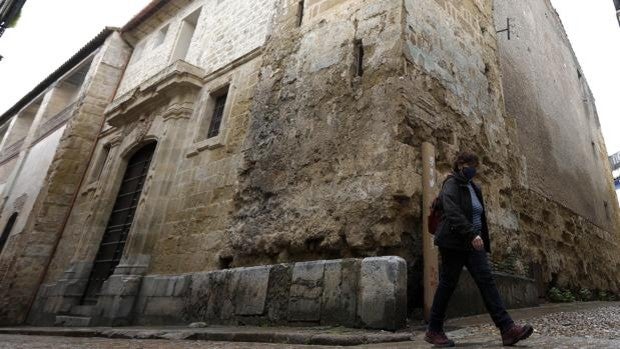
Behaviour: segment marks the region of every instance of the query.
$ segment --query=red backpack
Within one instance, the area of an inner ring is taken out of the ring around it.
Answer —
[[[432,201],[428,218],[428,229],[429,233],[433,235],[436,233],[439,226],[442,220],[443,208],[441,200],[441,191],[443,191],[443,187],[445,183],[451,176],[448,176],[444,181],[442,185],[442,189],[436,198]]]
[[[443,209],[441,201],[438,195],[433,201],[431,205],[430,212],[428,218],[428,230],[430,234],[434,235],[436,232],[442,220]]]

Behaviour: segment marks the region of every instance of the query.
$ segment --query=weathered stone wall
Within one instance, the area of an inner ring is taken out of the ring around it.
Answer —
[[[507,16],[511,19],[510,41],[506,33],[498,34],[499,47],[507,114],[516,121],[517,138],[514,145],[520,148],[524,164],[523,183],[509,194],[512,204],[519,213],[519,233],[496,236],[498,243],[504,250],[501,259],[504,265],[533,263],[542,265],[542,279],[565,286],[611,289],[618,290],[620,275],[620,233],[618,221],[620,217],[604,143],[593,97],[558,16],[549,1],[495,1],[495,21],[498,29],[505,29]]]
[[[561,23],[558,15],[548,0],[542,1],[527,0],[516,3],[512,1],[496,1],[495,14],[498,26],[506,26],[506,18],[511,17],[511,41],[505,34],[499,36],[499,41],[507,112],[516,119],[520,146],[526,159],[528,184],[530,188],[569,208],[604,229],[611,231],[617,227],[616,222],[619,213],[612,197],[613,186],[610,177],[606,150],[592,94]]]
[[[77,306],[83,318],[60,316],[47,318],[58,325],[81,320],[86,325],[108,324],[107,314],[116,308],[127,316],[129,325],[184,325],[194,322],[205,322],[209,324],[255,325],[327,325],[396,330],[406,326],[406,294],[407,274],[405,260],[397,257],[374,257],[370,258],[304,262],[171,275],[130,276],[124,280],[116,279],[117,284],[113,287],[123,293],[129,288],[140,287],[135,303],[115,302],[103,292],[101,299],[110,298],[110,302],[100,301],[95,307]],[[43,286],[34,309],[39,313],[37,324],[44,324],[45,314],[54,309],[59,297],[54,286]]]
[[[339,1],[306,19],[297,28],[297,1],[283,1],[270,39],[266,46],[243,155],[243,167],[239,174],[239,190],[235,198],[235,217],[229,230],[230,250],[226,252],[233,265],[386,254],[394,250],[406,255],[413,252],[413,232],[415,212],[409,211],[409,205],[420,180],[414,169],[414,153],[406,146],[394,140],[399,113],[396,93],[401,67],[401,4],[393,1]],[[364,47],[364,76],[355,76],[355,40],[362,40]]]
[[[136,39],[136,45],[143,47],[140,60],[133,56],[124,75],[118,94],[121,95],[142,83],[170,64],[173,50],[177,42],[182,20],[198,9],[202,9],[185,61],[211,72],[216,71],[236,59],[263,45],[269,28],[276,0],[230,0],[226,1],[210,0],[193,1],[181,0],[173,0],[161,10],[130,33]],[[169,26],[164,42],[156,47],[155,44],[158,31],[167,25]]]
[[[402,328],[406,322],[406,264],[404,260],[396,257],[320,261],[234,269],[169,277],[156,275],[143,278],[139,299],[134,310],[136,324],[182,324],[199,321],[218,324],[252,325],[271,324],[287,325],[302,324],[339,325],[394,330]]]
[[[113,33],[96,54],[83,86],[77,103],[67,124],[38,144],[30,152],[31,156],[40,145],[48,161],[38,161],[38,165],[47,165],[39,171],[44,179],[39,187],[28,172],[38,167],[26,164],[17,176],[15,189],[19,189],[19,183],[24,182],[30,190],[37,190],[27,199],[32,200],[32,212],[23,214],[24,223],[19,235],[8,249],[12,255],[3,254],[0,269],[7,266],[0,282],[0,323],[13,324],[24,322],[30,304],[34,299],[50,260],[54,255],[57,240],[62,234],[64,221],[70,210],[74,194],[78,189],[83,175],[89,163],[92,146],[96,140],[103,116],[103,109],[109,104],[129,55],[129,49],[117,33]],[[50,148],[48,140],[54,140],[59,146]],[[36,135],[37,123],[34,130],[31,136]]]
[[[230,216],[234,209],[232,198],[237,189],[237,175],[241,161],[240,152],[250,116],[250,107],[259,73],[261,58],[255,58],[228,72],[209,80],[204,86],[198,97],[196,117],[192,119],[190,128],[194,130],[187,139],[177,139],[173,140],[181,146],[182,160],[177,167],[165,210],[162,233],[153,250],[153,260],[149,271],[156,273],[182,273],[217,269],[225,266],[226,262],[221,252],[225,248],[226,230],[231,225]],[[228,104],[219,136],[206,140],[206,134],[211,115],[209,105],[214,103],[210,93],[218,90],[223,86],[228,86]]]
[[[405,1],[405,11],[403,21],[405,69],[399,88],[402,114],[397,139],[412,149],[415,173],[421,173],[422,169],[420,149],[423,141],[429,142],[436,147],[438,183],[442,182],[446,175],[451,172],[451,162],[459,151],[466,150],[473,151],[481,155],[482,165],[477,180],[484,192],[491,237],[494,262],[504,257],[503,248],[497,237],[518,233],[518,213],[511,203],[510,190],[522,180],[521,166],[516,159],[519,150],[513,146],[514,134],[514,122],[504,114],[500,72],[492,14],[491,1],[450,1],[426,0],[422,1]],[[523,267],[514,271],[520,274],[528,273]],[[415,219],[421,220],[420,214]]]
[[[505,306],[509,309],[514,309],[530,307],[534,307],[539,305],[539,292],[535,280],[499,272],[494,272],[493,275],[495,282]],[[459,317],[487,313],[486,308],[478,287],[472,277],[468,272],[463,272],[459,280],[459,285],[452,297],[449,304],[447,313],[448,317]]]

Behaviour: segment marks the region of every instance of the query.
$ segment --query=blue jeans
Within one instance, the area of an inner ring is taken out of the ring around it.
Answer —
[[[444,249],[440,249],[441,261],[442,261],[438,287],[435,294],[431,310],[428,329],[432,331],[443,331],[443,325],[449,301],[457,285],[463,266],[467,268],[478,287],[487,310],[495,324],[502,332],[510,327],[514,322],[508,314],[495,284],[495,281],[490,268],[486,252],[482,251],[464,251]]]

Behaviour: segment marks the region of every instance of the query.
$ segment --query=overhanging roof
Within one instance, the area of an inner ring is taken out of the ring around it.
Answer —
[[[14,105],[0,116],[0,125],[4,124],[9,119],[27,105],[35,98],[43,92],[56,81],[100,47],[105,41],[111,33],[120,30],[117,28],[107,27],[103,30],[62,65],[41,82],[32,90],[23,97]]]
[[[152,15],[162,8],[171,1],[169,0],[153,0],[142,10],[135,16],[126,24],[122,27],[121,32],[127,32],[132,30],[137,27]]]

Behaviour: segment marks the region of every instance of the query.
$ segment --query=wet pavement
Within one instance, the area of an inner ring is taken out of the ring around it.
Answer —
[[[535,332],[530,339],[519,343],[516,347],[527,348],[620,348],[620,303],[609,303],[594,302],[557,305],[546,305],[541,307],[511,311],[514,318],[520,322],[527,322],[535,326]],[[67,337],[63,335],[46,336],[11,334],[0,334],[0,349],[32,348],[37,349],[77,348],[162,349],[207,348],[219,349],[262,348],[268,349],[303,348],[344,348],[337,346],[316,346],[293,344],[280,344],[187,340],[179,340],[173,338],[182,338],[180,329],[160,328],[152,328],[151,331],[166,331],[169,339],[130,339],[87,337]],[[498,331],[491,324],[487,315],[451,320],[447,323],[448,335],[457,342],[457,347],[472,348],[502,348]],[[381,343],[356,346],[358,348],[391,348],[396,349],[413,348],[430,348],[431,346],[423,342],[423,333],[419,327],[411,333],[411,341],[395,343]],[[293,330],[291,335],[308,335],[314,332],[326,332],[325,328]],[[347,336],[353,336],[357,333],[368,335],[368,332],[343,329]],[[262,328],[265,333],[272,331],[283,333],[288,330],[281,328],[276,329]],[[88,335],[76,329],[73,336]],[[330,330],[333,334],[338,331]]]

